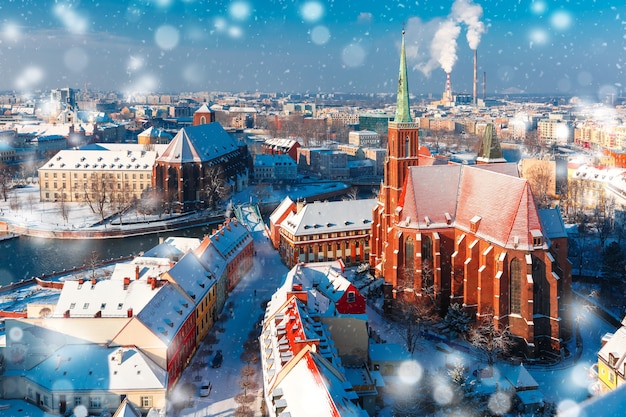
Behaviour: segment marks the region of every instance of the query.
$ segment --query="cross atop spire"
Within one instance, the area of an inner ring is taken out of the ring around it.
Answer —
[[[410,115],[409,96],[407,73],[406,55],[405,48],[405,41],[404,39],[405,31],[403,27],[402,34],[402,41],[399,72],[398,85],[397,99],[396,112],[394,121],[401,123],[409,123],[413,121]]]

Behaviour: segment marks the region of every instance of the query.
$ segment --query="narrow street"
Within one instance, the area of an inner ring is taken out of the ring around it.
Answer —
[[[217,321],[216,326],[219,331],[212,330],[209,335],[214,334],[218,342],[208,348],[208,338],[204,341],[174,389],[173,398],[177,399],[184,384],[190,383],[197,387],[189,407],[182,409],[178,415],[182,417],[231,416],[239,405],[235,400],[235,396],[243,391],[239,384],[242,379],[241,371],[246,365],[241,358],[244,348],[244,344],[250,337],[255,325],[260,324],[264,310],[264,304],[281,284],[288,270],[281,261],[277,251],[273,248],[265,233],[264,225],[254,212],[244,211],[243,216],[252,231],[256,254],[253,267],[232,292],[227,300],[222,316],[223,320]],[[257,416],[261,416],[262,383],[260,362],[250,365],[256,369],[256,373],[250,378],[256,382],[256,389],[252,390],[256,395],[256,400],[248,405]],[[223,362],[219,368],[211,368],[211,361],[218,350],[223,352]],[[199,386],[211,383],[212,389],[207,397],[199,397]],[[206,355],[210,348],[211,353]],[[195,365],[197,361],[201,366]]]

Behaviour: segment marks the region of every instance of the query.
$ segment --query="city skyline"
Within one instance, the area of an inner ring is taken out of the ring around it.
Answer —
[[[405,32],[411,93],[440,95],[444,90],[447,71],[451,72],[453,92],[473,94],[473,53],[477,49],[478,96],[482,95],[484,76],[487,94],[530,93],[581,95],[599,100],[622,94],[624,21],[625,5],[609,1],[567,3],[545,0],[494,3],[474,0],[452,0],[445,4],[432,0],[412,3],[363,1],[332,2],[328,1],[220,1],[207,4],[198,0],[162,0],[130,2],[101,1],[97,2],[13,2],[0,6],[4,16],[0,22],[0,52],[1,88],[27,94],[35,90],[65,87],[122,91],[126,93],[204,91],[352,92],[391,93],[396,91],[397,57],[403,28]]]

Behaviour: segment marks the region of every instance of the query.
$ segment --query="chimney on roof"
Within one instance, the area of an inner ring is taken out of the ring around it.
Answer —
[[[138,280],[140,276],[139,272],[140,270],[139,265],[137,265],[135,269],[135,279]]]
[[[65,311],[63,315],[64,318],[69,318],[70,316],[70,311],[69,309]]]
[[[123,286],[124,289],[126,290],[128,287],[130,283],[130,277],[124,277]]]
[[[130,307],[127,311],[127,317],[133,317],[133,309],[131,308]]]
[[[78,283],[80,285],[82,285],[84,283],[84,279],[83,278],[79,278]]]
[[[114,358],[113,358],[118,365],[121,365],[123,361],[123,353],[122,349],[118,349],[115,353]]]
[[[97,281],[96,278],[92,278],[91,283],[93,284],[91,285],[96,285]]]

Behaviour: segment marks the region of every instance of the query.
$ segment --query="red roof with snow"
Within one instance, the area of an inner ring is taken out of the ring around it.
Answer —
[[[411,167],[400,203],[402,207],[401,220],[405,226],[423,229],[431,228],[452,227],[468,231],[474,229],[477,236],[501,246],[521,249],[533,247],[532,230],[541,231],[539,216],[527,181],[509,173],[515,172],[509,167],[488,168],[484,166],[442,165],[441,166]]]

